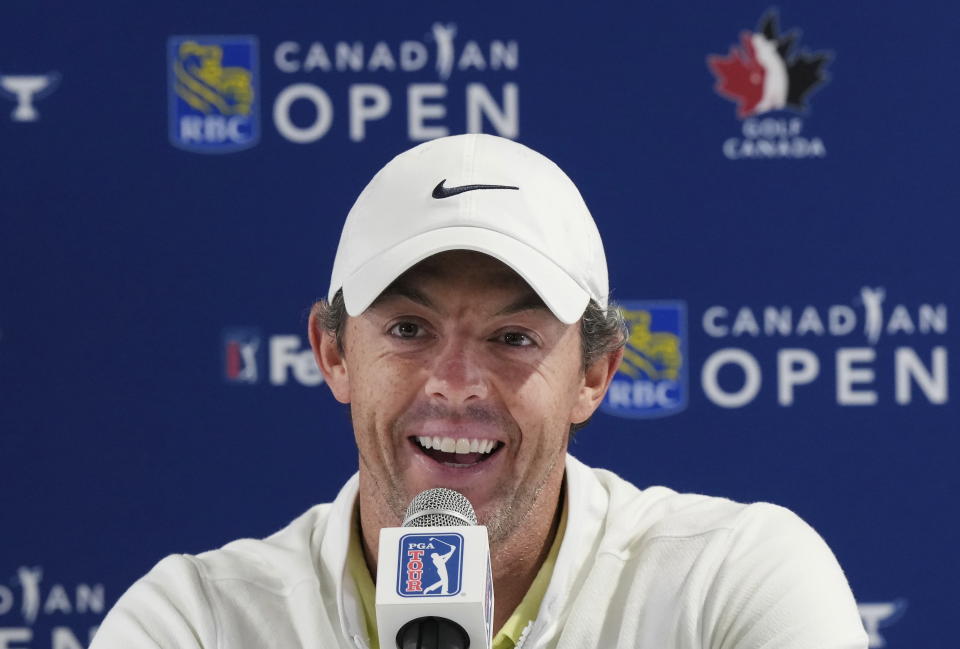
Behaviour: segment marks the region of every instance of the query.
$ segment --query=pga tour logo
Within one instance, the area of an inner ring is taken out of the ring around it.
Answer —
[[[397,594],[406,597],[452,596],[460,593],[463,558],[463,538],[459,533],[434,535],[424,534],[408,534],[401,537],[399,544],[399,556],[397,580]]]
[[[261,336],[257,329],[247,328],[233,328],[224,332],[223,341],[223,361],[224,377],[227,382],[234,383],[248,383],[253,384],[259,382],[259,368],[262,364]]]

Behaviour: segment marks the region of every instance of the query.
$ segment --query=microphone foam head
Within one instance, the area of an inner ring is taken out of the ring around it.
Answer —
[[[434,488],[423,491],[413,499],[407,509],[402,526],[407,527],[431,527],[477,525],[477,519],[472,505],[464,495],[454,490],[445,488]]]

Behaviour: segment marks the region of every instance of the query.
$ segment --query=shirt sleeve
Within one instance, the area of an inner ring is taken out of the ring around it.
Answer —
[[[850,588],[840,566],[824,541],[809,525],[787,509],[760,502],[744,509],[729,537],[729,548],[705,599],[704,612],[706,637],[703,646],[712,649],[867,649],[868,641]]]
[[[171,555],[160,562],[146,575],[131,586],[121,597],[105,618],[95,635],[89,649],[215,649],[217,637],[214,611],[211,607],[201,575],[193,557],[185,555]]]

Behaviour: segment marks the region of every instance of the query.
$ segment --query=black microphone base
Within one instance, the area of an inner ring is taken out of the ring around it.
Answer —
[[[448,619],[437,617],[422,617],[410,621],[401,628],[397,635],[396,641],[398,649],[468,649],[470,645],[469,637],[463,628],[458,624]]]

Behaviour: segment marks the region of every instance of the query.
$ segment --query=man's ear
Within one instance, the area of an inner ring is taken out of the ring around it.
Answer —
[[[571,424],[581,423],[590,418],[602,401],[610,384],[620,365],[623,355],[623,349],[621,348],[599,358],[586,368],[584,374],[584,380],[581,386],[578,402],[571,414]]]
[[[308,323],[308,333],[310,342],[317,365],[324,377],[326,383],[330,388],[336,400],[345,404],[350,403],[350,392],[348,372],[344,356],[340,351],[334,336],[321,326],[315,311],[311,311]]]

